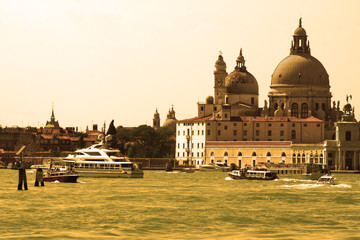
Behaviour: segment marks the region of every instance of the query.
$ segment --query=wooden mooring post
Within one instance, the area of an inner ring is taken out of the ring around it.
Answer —
[[[41,184],[41,186],[44,186],[43,173],[43,169],[41,168],[37,168],[36,175],[35,186],[39,186],[39,181]]]
[[[25,150],[26,146],[22,146],[20,150],[16,153],[16,156],[20,156],[20,160],[16,162],[19,173],[19,179],[18,186],[18,190],[22,190],[22,185],[24,185],[24,190],[28,190],[26,174],[25,165],[23,158],[23,151]]]

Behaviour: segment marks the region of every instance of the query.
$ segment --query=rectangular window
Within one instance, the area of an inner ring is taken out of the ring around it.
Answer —
[[[180,136],[180,131],[178,131],[178,136]]]
[[[178,143],[178,148],[180,148],[180,143]]]
[[[229,117],[227,116],[229,115],[225,114],[225,118]]]
[[[233,130],[233,135],[236,136],[237,134],[237,130]]]
[[[270,127],[273,125],[270,123],[267,125]]]
[[[221,135],[221,130],[218,130],[218,135]]]
[[[192,135],[194,135],[194,130],[192,130]]]
[[[227,130],[227,126],[225,124],[224,129],[225,130]]]
[[[256,127],[259,127],[261,125],[258,123],[256,123]]]
[[[197,148],[199,148],[200,144],[198,142],[197,144]]]
[[[293,122],[292,127],[295,127],[295,123],[294,124]]]
[[[258,130],[256,130],[256,136],[259,136],[260,135],[260,131]]]
[[[200,135],[200,130],[198,130],[198,135]]]
[[[209,136],[211,132],[209,131],[211,130],[207,130],[207,135]]]
[[[218,126],[221,126],[221,123],[218,123]]]
[[[282,129],[280,132],[280,136],[284,136],[284,131]]]
[[[184,129],[183,134],[185,137],[185,131]]]
[[[307,127],[307,124],[304,124],[304,127]]]
[[[247,123],[244,123],[244,126],[247,126]]]
[[[271,136],[272,135],[272,131],[270,129],[268,132],[268,136]]]
[[[210,123],[207,123],[207,126],[210,126]]]
[[[201,105],[201,111],[205,110],[204,109],[203,105],[202,107]]]
[[[194,143],[192,143],[191,146],[191,148],[194,148]]]
[[[237,126],[237,123],[233,123],[233,126]]]
[[[243,130],[243,136],[247,136],[247,130]]]
[[[185,143],[183,143],[183,148],[185,148]]]
[[[204,130],[202,130],[202,135],[204,135]]]
[[[204,148],[204,143],[201,143],[201,147]]]
[[[346,131],[345,135],[346,134],[345,136],[346,140],[347,141],[351,141],[351,131]]]
[[[282,123],[279,125],[282,127],[285,125]]]
[[[320,124],[317,124],[317,127],[320,127]]]

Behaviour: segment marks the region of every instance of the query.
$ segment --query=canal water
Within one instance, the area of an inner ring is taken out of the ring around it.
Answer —
[[[316,181],[288,179],[269,181],[227,180],[227,173],[210,173],[206,172],[186,173],[168,173],[164,171],[145,171],[144,179],[110,179],[78,178],[79,183],[45,183],[45,187],[34,187],[35,173],[27,171],[29,191],[17,191],[18,172],[13,170],[0,169],[0,239],[301,239],[360,239],[360,174],[334,174],[340,184],[333,186],[316,184]]]

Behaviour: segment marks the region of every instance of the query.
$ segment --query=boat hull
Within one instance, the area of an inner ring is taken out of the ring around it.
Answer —
[[[44,176],[43,178],[44,182],[54,182],[56,181],[61,182],[76,183],[79,176],[80,175],[72,174],[74,175],[70,175],[54,176]]]

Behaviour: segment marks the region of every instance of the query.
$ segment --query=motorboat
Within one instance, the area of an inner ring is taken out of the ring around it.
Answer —
[[[43,181],[46,182],[66,182],[73,183],[77,182],[79,175],[70,169],[70,166],[66,166],[64,161],[63,163],[58,161],[54,163],[54,162],[53,158],[50,163],[50,166],[46,165],[32,165],[31,168],[34,169],[41,170],[42,173],[43,171]],[[46,171],[43,170],[48,170]]]
[[[269,171],[265,169],[258,169],[250,170],[246,169],[243,169],[239,170],[234,170],[229,173],[229,176],[233,179],[239,179],[258,180],[274,180],[278,178],[277,174],[275,172]]]
[[[218,162],[214,163],[212,163],[201,165],[200,165],[199,169],[200,171],[204,171],[211,172],[209,171],[224,172],[228,172],[230,168],[226,163]]]
[[[318,180],[317,183],[322,184],[330,184],[335,185],[336,183],[336,178],[331,175],[325,175],[321,176]]]
[[[50,170],[46,172],[45,171],[43,179],[45,183],[46,182],[57,182],[55,181],[61,182],[76,183],[79,176],[79,175],[71,171],[54,171]]]
[[[87,148],[76,150],[73,154],[69,154],[64,160],[64,161],[72,164],[72,169],[78,174],[82,177],[91,177],[114,178],[143,178],[143,171],[137,164],[132,162],[126,157],[121,155],[120,151],[117,149],[113,149],[107,146],[107,144],[102,141],[99,143],[91,146]]]

